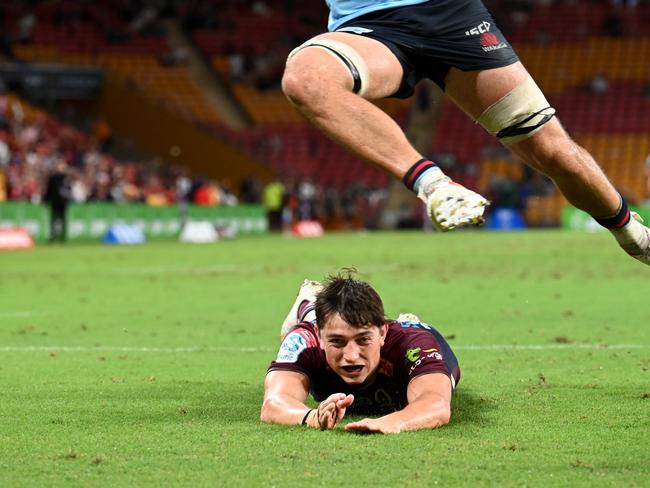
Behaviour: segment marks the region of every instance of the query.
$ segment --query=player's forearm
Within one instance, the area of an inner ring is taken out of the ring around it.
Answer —
[[[260,415],[261,422],[289,425],[296,425],[301,424],[310,408],[303,403],[291,397],[276,396],[265,398],[263,403]]]
[[[426,429],[431,429],[440,427],[449,423],[451,414],[449,403],[443,399],[436,396],[435,398],[423,397],[409,404],[403,409],[380,418],[396,427],[398,431]]]

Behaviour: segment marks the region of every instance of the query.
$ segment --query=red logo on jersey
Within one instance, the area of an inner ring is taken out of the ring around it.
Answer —
[[[499,41],[495,34],[494,34],[490,32],[486,32],[480,35],[480,42],[483,47],[495,46],[499,44]]]

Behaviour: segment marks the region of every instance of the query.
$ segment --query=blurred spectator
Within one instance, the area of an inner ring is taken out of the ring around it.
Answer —
[[[189,54],[186,49],[180,47],[176,47],[170,51],[163,54],[159,57],[159,62],[162,66],[171,67],[183,65],[188,63],[189,59]]]
[[[263,189],[262,186],[263,186],[262,182],[258,178],[252,177],[248,177],[243,180],[241,186],[239,194],[242,202],[255,204],[256,203],[260,203]],[[281,201],[280,204],[281,207]]]
[[[0,55],[4,56],[9,60],[15,60],[15,55],[13,47],[13,40],[11,34],[3,29],[3,31],[0,35]]]
[[[215,206],[219,204],[219,192],[216,184],[210,180],[206,180],[195,190],[193,197],[193,203],[199,206]]]
[[[98,172],[95,177],[95,178],[90,196],[90,201],[103,202],[110,202],[114,201],[113,195],[116,194],[110,190],[112,190],[110,178],[107,173],[103,172]]]
[[[0,131],[0,168],[6,168],[10,162],[12,154],[9,145],[7,144],[8,134],[4,131]]]
[[[298,209],[299,205],[298,192],[298,185],[293,181],[285,182],[285,190],[283,198],[282,219],[282,228],[284,233],[290,232],[290,229],[293,222],[298,219]]]
[[[592,93],[599,94],[603,94],[609,92],[609,80],[605,73],[600,72],[595,75],[590,82],[590,88]]]
[[[300,181],[298,185],[298,199],[299,203],[298,212],[298,220],[310,220],[314,218],[314,202],[316,194],[316,187],[312,181],[308,178],[305,178]]]
[[[55,169],[48,179],[45,193],[44,200],[49,206],[51,211],[50,226],[50,242],[64,242],[66,235],[66,216],[68,204],[70,200],[70,188],[68,179],[67,166],[62,159],[56,165]]]
[[[92,202],[145,203],[153,206],[170,205],[177,201],[187,203],[193,198],[193,183],[186,169],[167,166],[157,160],[147,161],[120,161],[103,152],[103,148],[112,146],[112,130],[105,121],[99,120],[92,129],[92,135],[85,134],[70,126],[64,125],[44,113],[28,107],[29,117],[25,117],[22,102],[14,97],[0,96],[0,167],[4,180],[2,187],[8,199],[40,203],[52,168],[63,162],[67,165],[67,192],[68,200],[75,203]],[[204,205],[237,205],[238,199],[231,190],[229,181],[224,181],[221,186],[211,182],[199,192],[198,200]]]
[[[142,9],[131,22],[129,27],[132,31],[137,32],[146,32],[155,25],[155,23],[158,17],[158,12],[154,6],[150,4],[143,6]]]
[[[230,180],[221,180],[220,184],[216,185],[218,193],[219,204],[229,206],[236,206],[239,202],[237,196],[233,193],[232,189],[232,185]]]
[[[644,205],[650,206],[650,155],[649,153],[646,159],[644,165],[645,187],[645,192]]]
[[[76,169],[72,171],[71,178],[72,179],[70,192],[71,202],[76,203],[85,203],[89,196],[89,192],[88,185],[83,175],[79,170]]]
[[[242,81],[245,75],[247,66],[246,65],[247,61],[243,53],[235,51],[228,55],[227,59],[229,68],[229,74],[232,81],[237,82]]]
[[[112,129],[111,128],[107,121],[103,119],[99,119],[95,124],[93,130],[96,140],[101,151],[106,152],[110,151],[112,147],[113,141]]]
[[[285,186],[280,181],[274,180],[266,185],[263,190],[262,197],[262,203],[266,210],[270,229],[274,231],[279,231],[282,227],[282,216],[283,202],[285,190]]]
[[[522,203],[520,199],[520,195],[516,183],[506,176],[494,175],[491,177],[486,197],[491,201],[491,209],[504,208],[518,209],[522,207]]]
[[[174,182],[175,192],[175,196],[178,206],[182,225],[184,226],[188,219],[189,209],[189,205],[191,200],[192,186],[192,181],[186,169],[181,169],[176,176]]]
[[[19,42],[24,43],[28,43],[31,39],[32,33],[34,28],[36,24],[36,16],[31,12],[27,12],[18,19],[18,38]]]
[[[181,170],[177,176],[175,182],[176,197],[176,201],[180,204],[187,204],[190,200],[191,196],[192,184],[192,180],[188,175],[186,170]]]
[[[149,177],[144,190],[145,203],[150,206],[157,207],[168,206],[173,200],[173,198],[164,187],[160,178],[156,174]]]
[[[0,168],[0,202],[3,202],[7,200],[6,181],[6,176],[3,168],[1,166]]]
[[[260,0],[254,0],[251,6],[251,11],[257,15],[265,17],[270,17],[273,15],[273,11],[264,1]]]

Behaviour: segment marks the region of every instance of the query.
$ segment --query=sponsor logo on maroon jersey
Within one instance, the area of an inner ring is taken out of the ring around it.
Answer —
[[[418,358],[421,351],[421,347],[415,347],[417,348],[412,348],[407,350],[405,356],[408,361],[413,362],[417,361]]]
[[[300,330],[298,331],[294,331],[287,335],[280,347],[276,362],[291,363],[295,363],[302,352],[310,347],[318,346],[316,340],[312,334],[305,330]]]
[[[412,374],[418,366],[419,366],[425,361],[429,359],[434,359],[438,361],[443,361],[443,356],[434,348],[428,349],[420,351],[420,348],[416,348],[417,352],[419,356],[414,362],[409,371],[409,374]],[[420,352],[425,354],[424,355],[420,355]],[[407,358],[412,361],[414,359]]]

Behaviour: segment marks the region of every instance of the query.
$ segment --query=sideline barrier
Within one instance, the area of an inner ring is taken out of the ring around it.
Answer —
[[[211,222],[216,228],[232,228],[239,235],[263,234],[269,230],[265,209],[257,205],[241,205],[234,207],[205,207],[189,206],[182,210],[179,206],[163,207],[151,207],[140,204],[88,203],[70,205],[68,209],[66,236],[69,241],[86,240],[100,241],[111,227],[120,224],[134,225],[140,228],[148,239],[177,239],[180,235],[184,222],[188,220],[198,220]],[[0,202],[0,228],[15,227],[24,227],[37,242],[48,239],[50,214],[48,206],[19,202]]]
[[[18,249],[30,249],[34,247],[34,243],[32,238],[26,230],[22,228],[0,228],[0,250],[5,249],[9,249],[13,250]]]
[[[140,204],[133,204],[125,205],[105,203],[90,203],[81,205],[71,205],[68,211],[67,239],[72,240],[101,240],[111,227],[121,224],[138,227],[148,239],[175,237],[180,231],[181,227],[179,211],[177,207],[150,207]]]
[[[314,238],[321,237],[324,233],[323,228],[319,221],[309,220],[303,220],[297,222],[292,225],[291,231],[294,236],[304,238]]]
[[[116,245],[137,245],[144,244],[146,240],[142,230],[136,225],[118,224],[109,228],[102,242],[105,244]]]
[[[487,219],[486,228],[492,231],[517,231],[526,229],[526,224],[522,215],[518,210],[509,208],[494,208],[491,212]]]
[[[199,244],[204,244],[216,242],[218,239],[218,235],[216,229],[210,222],[202,221],[188,221],[185,225],[179,238],[180,242]]]
[[[31,236],[35,241],[43,241],[47,239],[49,235],[49,224],[50,216],[49,209],[45,206],[21,202],[4,202],[0,204],[0,228],[24,228]]]

